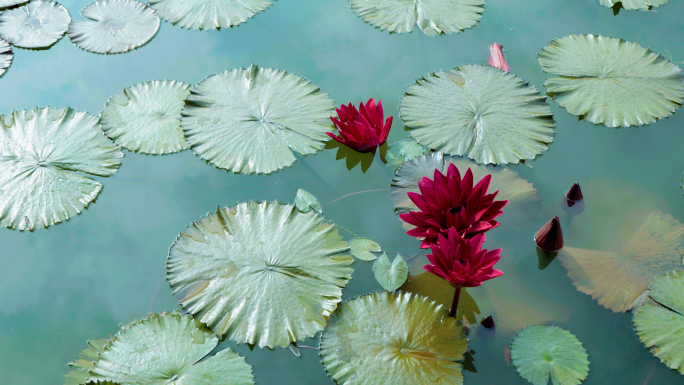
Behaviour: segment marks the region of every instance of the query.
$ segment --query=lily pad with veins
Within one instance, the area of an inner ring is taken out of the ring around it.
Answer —
[[[149,0],[150,6],[154,8],[161,17],[172,24],[185,28],[204,30],[212,30],[236,26],[246,21],[257,13],[263,11],[272,5],[272,0]]]
[[[0,117],[0,226],[25,230],[50,226],[78,214],[92,202],[103,186],[87,176],[110,177],[116,172],[123,154],[98,128],[98,118],[83,112],[77,112],[69,108],[63,109],[47,107],[13,112]]]
[[[669,0],[599,0],[600,4],[607,7],[613,7],[617,4],[620,3],[625,10],[650,10],[651,8],[660,6],[665,4],[669,2]]]
[[[100,0],[89,4],[81,10],[81,15],[90,20],[84,21],[73,21],[68,30],[69,37],[76,46],[87,51],[103,54],[123,53],[141,46],[150,41],[156,34],[160,25],[160,20],[155,11],[145,4],[135,0]]]
[[[373,265],[373,269],[374,275],[378,283],[387,291],[394,291],[404,284],[408,277],[409,268],[403,257],[398,253],[391,264],[385,252],[380,257],[376,259]]]
[[[170,250],[167,266],[167,279],[180,299],[181,305],[198,320],[206,324],[217,334],[238,342],[264,347],[283,347],[312,336],[323,328],[340,301],[342,291],[351,277],[353,258],[347,254],[349,248],[338,233],[337,228],[313,211],[303,213],[294,206],[285,204],[248,202],[229,208],[222,208],[194,223],[180,235]]]
[[[425,154],[425,148],[412,139],[405,139],[392,144],[387,151],[386,158],[389,164],[399,166],[405,162]]]
[[[0,36],[11,44],[17,47],[34,49],[47,48],[58,42],[65,34],[71,21],[70,12],[62,5],[53,1],[33,0],[25,6],[3,11],[0,15]]]
[[[317,199],[317,198],[307,191],[302,189],[298,189],[297,194],[295,200],[295,206],[301,211],[305,213],[312,210],[321,214],[323,213],[322,205]]]
[[[1,78],[12,63],[13,55],[10,45],[6,42],[0,38],[0,76]]]

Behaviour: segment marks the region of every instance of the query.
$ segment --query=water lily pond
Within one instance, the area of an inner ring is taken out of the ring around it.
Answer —
[[[681,152],[684,141],[684,33],[682,0],[638,0],[486,1],[470,0],[403,2],[396,0],[174,0],[28,1],[0,0],[0,383],[13,385],[160,384],[409,384],[524,385],[684,384],[684,162]]]

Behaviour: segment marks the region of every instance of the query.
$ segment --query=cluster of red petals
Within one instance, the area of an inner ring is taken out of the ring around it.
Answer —
[[[502,271],[492,268],[500,259],[500,249],[489,251],[481,248],[486,238],[484,234],[477,235],[470,239],[463,239],[456,229],[451,228],[446,237],[442,235],[438,236],[437,244],[431,247],[432,254],[426,256],[432,264],[423,266],[425,270],[446,280],[456,287],[479,287],[484,281],[503,275]]]
[[[424,238],[420,248],[427,248],[436,243],[439,235],[446,235],[451,229],[455,229],[462,237],[468,239],[499,226],[499,222],[493,220],[503,213],[502,209],[509,201],[494,201],[498,191],[491,194],[487,194],[491,179],[491,174],[485,177],[473,187],[473,173],[468,169],[462,179],[458,168],[453,164],[449,164],[446,176],[436,169],[434,175],[434,181],[425,176],[419,183],[420,194],[409,192],[408,196],[421,211],[410,211],[399,216],[403,221],[416,227],[406,234],[420,238]]]
[[[366,153],[375,151],[380,146],[386,142],[392,123],[394,117],[390,116],[385,120],[384,113],[381,101],[376,105],[374,99],[370,98],[366,104],[362,102],[358,110],[350,102],[347,106],[342,105],[336,111],[339,118],[330,117],[338,132],[339,136],[332,133],[327,133],[327,135],[339,142],[359,152]]]

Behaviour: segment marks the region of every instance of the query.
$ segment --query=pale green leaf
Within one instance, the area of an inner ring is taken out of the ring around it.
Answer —
[[[293,342],[313,336],[324,327],[328,318],[341,300],[342,290],[350,279],[352,259],[347,253],[349,249],[338,233],[337,228],[312,211],[304,214],[291,204],[247,202],[232,208],[222,208],[188,227],[179,237],[171,248],[167,265],[167,279],[180,299],[181,305],[202,322],[208,325],[217,334],[238,342],[264,347],[286,346]]]
[[[317,212],[322,214],[323,210],[320,202],[311,194],[305,190],[299,188],[296,196],[295,203],[296,207],[301,211],[305,213],[313,210]]]
[[[340,385],[376,385],[381,384],[404,385],[459,385],[463,383],[461,362],[467,349],[467,339],[460,323],[454,317],[449,317],[446,309],[428,298],[409,293],[378,292],[344,302],[331,318],[321,337],[321,353],[323,364],[331,377]]]
[[[420,156],[425,153],[425,148],[412,139],[406,139],[393,143],[389,148],[386,154],[386,159],[389,164],[399,166],[409,160]]]
[[[33,0],[25,6],[3,11],[0,15],[0,37],[15,46],[25,48],[46,48],[52,46],[63,37],[67,30],[71,21],[70,15],[67,9],[62,5],[53,1]]]
[[[607,7],[612,7],[619,3],[621,4],[624,9],[629,10],[649,10],[653,7],[657,7],[666,4],[670,0],[599,0],[600,4]]]
[[[466,156],[481,164],[497,164],[518,163],[522,160],[533,159],[542,152],[553,139],[554,127],[551,111],[545,96],[541,96],[537,90],[519,77],[490,66],[478,65],[464,65],[447,72],[441,71],[425,76],[409,87],[399,106],[399,110],[410,134],[418,143],[446,154]]]
[[[329,138],[325,133],[330,130],[330,116],[333,112],[331,100],[315,86],[303,78],[278,70],[262,68],[253,65],[247,69],[236,69],[212,75],[192,88],[183,113],[182,124],[187,140],[197,155],[216,166],[237,173],[270,173],[291,165],[296,160],[293,151],[302,155],[311,154],[322,149]]]
[[[601,36],[573,34],[553,41],[538,54],[538,62],[544,71],[558,76],[549,78],[544,82],[548,94],[570,113],[581,117],[595,124],[603,124],[610,127],[624,127],[648,124],[672,114],[684,102],[684,76],[677,66],[638,44],[619,39]]]
[[[550,379],[553,385],[576,385],[581,383],[586,377],[589,371],[589,363],[587,353],[578,339],[571,333],[555,326],[532,325],[525,328],[517,334],[513,341],[511,349],[511,358],[519,373],[522,377],[535,385],[547,385]]]
[[[12,50],[9,44],[0,38],[0,76],[1,78],[10,66],[12,62],[13,56]]]
[[[378,257],[371,253],[376,252],[381,252],[382,250],[379,244],[371,239],[363,238],[355,238],[349,242],[350,251],[352,255],[358,259],[365,261],[373,261]]]
[[[268,0],[149,0],[149,4],[156,10],[160,17],[172,24],[185,28],[204,30],[212,30],[236,26],[244,22],[259,12],[263,11],[272,5],[272,1]]]
[[[13,6],[27,3],[30,0],[0,0],[0,9],[11,7]]]
[[[397,254],[393,262],[390,264],[389,260],[385,252],[377,259],[376,259],[373,265],[373,271],[376,279],[383,288],[388,291],[394,291],[404,284],[408,276],[408,265],[400,254]]]

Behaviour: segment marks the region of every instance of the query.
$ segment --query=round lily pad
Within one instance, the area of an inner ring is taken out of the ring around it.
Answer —
[[[77,112],[69,108],[63,109],[47,107],[16,111],[0,117],[0,226],[24,230],[50,226],[78,214],[94,200],[102,188],[101,184],[85,176],[110,177],[116,172],[123,154],[98,128],[98,118],[83,112]]]
[[[293,151],[302,155],[311,154],[322,149],[329,138],[325,133],[330,130],[330,116],[333,112],[331,100],[315,86],[303,78],[281,71],[252,65],[247,69],[236,69],[212,75],[192,88],[183,111],[182,126],[187,140],[197,155],[216,166],[237,173],[271,173],[290,165],[296,160]]]
[[[586,377],[589,371],[588,355],[580,342],[574,335],[567,331],[555,326],[532,325],[525,328],[517,334],[513,341],[511,349],[511,358],[520,375],[534,385],[548,385],[550,378],[552,385],[576,385],[581,383]]]
[[[498,164],[517,163],[522,160],[533,159],[542,152],[553,139],[554,125],[551,111],[545,96],[540,95],[536,88],[515,75],[490,66],[478,65],[464,65],[447,72],[441,71],[425,76],[410,87],[400,103],[399,110],[410,134],[418,143],[446,154],[466,156],[481,164]]]
[[[292,205],[250,202],[239,204],[232,208],[222,208],[196,222],[182,233],[171,248],[167,265],[167,279],[179,296],[181,305],[216,333],[235,341],[265,347],[285,346],[313,335],[324,327],[328,318],[341,300],[341,294],[351,275],[353,258],[346,254],[349,249],[338,233],[337,228],[312,211],[305,214]]]
[[[114,140],[116,144],[131,151],[149,154],[165,154],[177,152],[188,148],[188,144],[185,140],[183,132],[180,126],[181,116],[185,98],[190,94],[190,85],[181,82],[167,81],[154,81],[137,84],[127,88],[110,98],[100,116],[100,124],[106,135]]]
[[[372,252],[381,252],[381,246],[376,242],[370,239],[366,238],[356,238],[349,241],[350,252],[353,256],[361,260],[366,261],[374,261],[377,257]]]
[[[650,10],[651,8],[660,6],[665,4],[669,2],[669,0],[599,0],[600,4],[607,7],[612,7],[620,3],[625,10]]]
[[[467,349],[467,339],[459,321],[449,316],[446,309],[428,298],[409,293],[378,292],[344,302],[331,318],[321,337],[321,350],[322,362],[330,376],[340,385],[374,385],[379,384],[408,385],[459,385],[463,383],[461,362]]]
[[[389,164],[399,166],[409,160],[420,156],[425,153],[425,148],[412,139],[406,139],[393,143],[386,152],[386,159]]]
[[[10,45],[6,42],[0,38],[0,76],[1,78],[12,63],[13,55]]]
[[[411,32],[417,25],[423,33],[430,36],[445,34],[457,33],[474,26],[481,19],[485,4],[484,0],[452,0],[448,1],[436,0],[407,1],[403,0],[349,0],[353,10],[367,22],[377,28],[394,33]]]
[[[676,65],[636,43],[603,36],[573,34],[553,41],[539,52],[537,60],[544,71],[559,76],[546,79],[545,85],[548,94],[570,113],[596,124],[601,124],[611,127],[624,127],[648,124],[672,114],[684,102],[684,75]]]
[[[218,344],[218,339],[205,325],[187,315],[175,313],[151,314],[147,319],[136,321],[122,327],[115,338],[97,341],[82,352],[79,360],[70,364],[74,369],[65,377],[67,385],[81,385],[92,383],[110,382],[122,385],[137,385],[141,384],[158,385],[174,384],[179,385],[250,385],[254,383],[251,366],[246,363],[244,358],[229,349],[222,350],[212,356],[206,357]]]
[[[135,0],[100,0],[89,4],[81,10],[81,15],[90,20],[84,21],[73,21],[68,30],[69,37],[76,46],[87,51],[103,54],[109,54],[122,53],[139,47],[150,41],[156,34],[160,25],[160,20],[155,11],[145,4]]]
[[[38,48],[47,48],[58,42],[65,34],[71,21],[70,12],[62,5],[54,1],[34,0],[25,6],[11,9],[0,13],[0,37],[16,47],[37,49]]]
[[[388,291],[394,291],[404,284],[404,283],[408,277],[409,268],[403,257],[398,253],[391,264],[385,252],[380,257],[376,259],[373,265],[373,271],[376,279],[383,288]]]
[[[238,25],[246,21],[257,13],[263,11],[272,5],[272,1],[268,0],[149,0],[150,4],[164,20],[184,28],[204,30],[214,30]]]
[[[656,277],[650,285],[650,298],[657,303],[646,303],[636,311],[633,320],[638,335],[641,340],[651,351],[657,357],[670,368],[684,374],[684,271],[676,270],[660,276]]]

